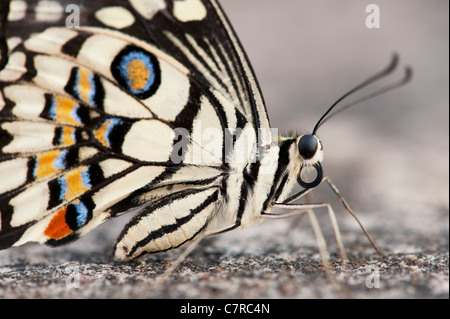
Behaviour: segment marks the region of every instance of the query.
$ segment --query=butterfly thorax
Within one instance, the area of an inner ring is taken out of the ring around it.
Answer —
[[[239,222],[242,227],[246,227],[256,220],[261,218],[261,214],[270,211],[274,202],[281,202],[286,198],[293,188],[295,184],[295,178],[298,173],[301,164],[301,160],[298,154],[297,147],[297,143],[298,137],[281,137],[280,135],[278,142],[261,149],[256,157],[259,160],[249,161],[244,165],[241,165],[242,169],[240,172],[236,171],[229,175],[227,181],[225,190],[227,203],[227,211],[222,213],[230,217],[230,222],[235,221]]]

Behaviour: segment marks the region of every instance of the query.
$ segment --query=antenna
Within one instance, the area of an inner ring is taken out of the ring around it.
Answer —
[[[370,77],[343,95],[335,102],[329,108],[322,116],[319,120],[315,126],[311,135],[315,135],[319,127],[325,122],[334,116],[346,109],[361,102],[382,94],[399,87],[404,85],[409,82],[412,77],[412,69],[409,67],[405,67],[405,75],[401,80],[388,85],[374,92],[351,103],[345,105],[339,109],[332,113],[331,112],[340,102],[349,96],[367,86],[388,75],[394,71],[398,64],[398,54],[394,53],[392,58],[389,64],[386,68],[375,74]]]

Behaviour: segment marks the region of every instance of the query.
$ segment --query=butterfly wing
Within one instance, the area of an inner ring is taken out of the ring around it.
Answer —
[[[233,131],[239,128],[268,128],[268,121],[261,95],[252,71],[242,50],[221,9],[215,1],[197,1],[130,0],[126,1],[109,1],[106,7],[102,1],[79,1],[73,6],[69,2],[11,1],[8,22],[6,0],[1,3],[0,47],[1,51],[0,104],[0,248],[5,248],[31,241],[57,245],[77,238],[111,217],[135,207],[143,208],[122,233],[121,242],[130,242],[130,237],[136,236],[132,229],[141,227],[155,216],[171,216],[171,203],[183,203],[177,207],[178,216],[172,216],[173,229],[182,230],[182,225],[189,225],[191,230],[183,236],[174,236],[162,250],[176,247],[191,239],[207,226],[214,212],[209,199],[220,200],[219,187],[227,173],[226,129]],[[193,203],[208,213],[203,222],[187,223],[187,216],[204,216],[194,214]],[[207,129],[216,129],[214,143],[206,143],[202,137]],[[159,233],[169,234],[169,223],[159,222]],[[270,139],[270,133],[258,141],[266,145]],[[141,247],[138,251],[158,251]]]

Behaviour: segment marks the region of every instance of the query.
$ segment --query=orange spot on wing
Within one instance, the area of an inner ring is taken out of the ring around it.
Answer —
[[[35,173],[35,178],[37,179],[46,177],[56,173],[61,170],[55,168],[53,165],[55,159],[62,153],[58,150],[53,150],[55,151],[50,151],[37,156],[36,166]]]
[[[89,102],[89,96],[92,90],[93,89],[90,81],[90,77],[93,73],[88,69],[83,68],[79,68],[78,73],[79,77],[78,90],[80,97],[84,102]]]
[[[94,131],[94,135],[97,140],[104,146],[106,147],[110,147],[110,145],[107,139],[106,133],[107,134],[109,127],[109,126],[112,122],[111,120],[107,120],[97,129]]]
[[[56,107],[56,113],[55,120],[62,123],[66,123],[72,125],[80,125],[79,121],[73,118],[72,112],[78,105],[78,103],[74,100],[70,98],[62,96],[57,96],[54,98],[54,102]]]
[[[131,87],[134,90],[139,90],[144,89],[146,85],[151,74],[146,65],[143,61],[135,59],[135,60],[130,61],[127,74],[130,81]]]
[[[74,132],[75,134],[75,128],[71,127],[63,127],[62,133],[61,144],[62,145],[67,146],[75,144],[76,140],[75,142]]]
[[[65,217],[67,209],[67,206],[60,209],[51,220],[44,232],[44,235],[52,239],[60,239],[65,237],[71,233],[72,233],[72,231],[68,225],[67,225]]]
[[[83,174],[86,170],[88,166],[82,166],[70,172],[66,175],[64,177],[67,187],[65,195],[65,200],[69,200],[77,197],[90,189],[89,185],[86,185],[83,179]]]

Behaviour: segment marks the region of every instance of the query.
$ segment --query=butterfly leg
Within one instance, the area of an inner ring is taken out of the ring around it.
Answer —
[[[357,216],[350,207],[335,185],[329,178],[330,177],[324,177],[321,182],[326,181],[327,183],[339,199],[342,204],[345,208],[350,214],[357,222],[364,233],[375,250],[380,256],[381,257],[383,257],[383,255],[380,251],[375,244],[373,240]]]
[[[366,236],[374,249],[382,258],[384,256],[376,246],[373,240],[357,216],[350,207],[335,185],[330,178],[326,176],[322,179],[321,183],[326,182],[332,190],[336,195],[344,207],[351,216],[355,219]],[[288,204],[293,202],[298,199],[303,197],[313,190],[313,188],[305,189],[291,196],[282,202],[284,204]]]
[[[326,203],[308,204],[290,204],[274,203],[272,207],[290,210],[283,213],[265,213],[261,214],[261,217],[271,219],[289,218],[290,217],[308,214],[318,245],[319,250],[323,263],[327,267],[329,267],[329,260],[330,260],[324,237],[319,224],[313,210],[319,208],[327,208],[337,242],[344,265],[346,265],[348,258],[343,243],[342,238],[334,212],[330,204]]]

